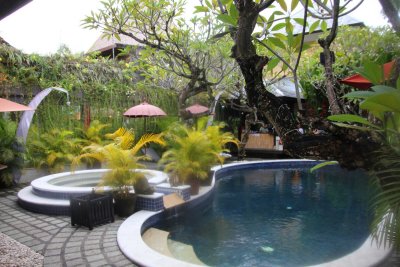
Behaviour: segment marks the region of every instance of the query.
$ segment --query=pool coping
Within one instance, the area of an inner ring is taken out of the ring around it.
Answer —
[[[146,229],[146,223],[153,219],[157,219],[157,215],[161,215],[164,211],[153,212],[149,211],[139,211],[128,218],[120,226],[117,233],[117,242],[121,250],[125,256],[135,263],[141,266],[155,267],[162,266],[187,267],[197,267],[202,266],[182,261],[163,255],[148,247],[142,238],[142,234]],[[338,259],[309,267],[338,267],[347,266],[368,267],[377,266],[384,261],[392,251],[392,247],[384,246],[379,247],[370,235],[364,243],[356,250]],[[211,186],[202,189],[198,195],[193,197],[182,205],[187,205],[197,200],[201,200],[202,197],[208,197],[210,193],[214,188],[216,176],[220,170],[224,170],[238,166],[260,164],[287,162],[315,163],[319,161],[304,159],[289,159],[287,160],[275,160],[247,161],[235,162],[212,168],[214,173]]]

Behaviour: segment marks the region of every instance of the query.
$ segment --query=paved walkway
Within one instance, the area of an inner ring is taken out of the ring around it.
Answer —
[[[17,201],[17,192],[25,186],[20,186],[13,189],[0,190],[0,231],[44,256],[44,266],[131,266],[135,266],[122,253],[119,249],[116,238],[118,228],[123,221],[123,219],[117,217],[114,223],[104,225],[95,227],[92,231],[85,227],[72,227],[70,223],[70,217],[66,216],[51,216],[29,212],[18,206]]]

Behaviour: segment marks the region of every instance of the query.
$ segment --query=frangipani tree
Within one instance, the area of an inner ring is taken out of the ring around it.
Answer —
[[[216,33],[214,26],[207,18],[194,18],[188,21],[184,16],[184,1],[178,0],[169,1],[163,0],[159,1],[115,0],[103,1],[103,8],[87,17],[84,21],[86,28],[101,29],[108,36],[114,36],[118,39],[120,35],[128,36],[145,47],[147,55],[154,57],[153,64],[159,68],[167,70],[185,81],[184,87],[179,90],[179,105],[183,116],[187,99],[203,92],[210,92],[213,87],[221,83],[226,75],[236,68],[223,46],[213,43],[206,43],[212,34]]]

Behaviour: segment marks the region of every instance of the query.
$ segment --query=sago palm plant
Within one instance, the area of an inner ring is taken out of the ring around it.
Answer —
[[[138,142],[135,143],[135,136],[133,131],[121,128],[111,134],[106,134],[106,137],[112,139],[112,143],[105,145],[93,144],[84,148],[84,153],[74,159],[72,164],[75,168],[82,159],[92,158],[105,164],[106,167],[110,169],[102,178],[99,186],[109,186],[115,189],[117,195],[122,198],[128,195],[130,187],[134,185],[138,179],[144,178],[144,173],[136,171],[136,169],[145,167],[139,161],[146,158],[146,156],[138,155],[138,153],[142,147],[150,143],[164,144],[161,134],[147,134],[141,137]]]
[[[238,144],[238,140],[235,139],[231,133],[221,133],[222,126],[211,126],[204,130],[198,130],[179,124],[174,124],[166,134],[166,138],[168,149],[162,156],[160,163],[165,165],[165,171],[171,174],[171,180],[172,184],[190,182],[190,180],[205,180],[208,176],[211,167],[218,163],[222,164],[225,160],[220,153],[229,151],[224,147],[228,143]]]

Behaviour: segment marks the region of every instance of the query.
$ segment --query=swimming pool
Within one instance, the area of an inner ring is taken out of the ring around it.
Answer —
[[[199,259],[207,265],[216,266],[301,266],[317,264],[334,260],[352,252],[362,245],[369,235],[368,227],[370,219],[368,212],[368,177],[358,171],[349,172],[333,167],[318,170],[315,175],[309,173],[309,168],[275,168],[254,165],[250,168],[235,169],[221,173],[214,190],[214,201],[205,213],[190,213],[176,219],[165,221],[157,225],[158,228],[168,231],[172,240],[192,245]],[[180,253],[170,250],[178,259]]]

